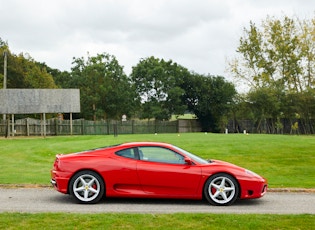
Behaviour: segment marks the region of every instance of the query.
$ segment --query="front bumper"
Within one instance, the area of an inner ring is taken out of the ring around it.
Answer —
[[[250,199],[259,198],[265,195],[267,191],[268,185],[266,180],[262,178],[261,180],[248,180],[240,182],[241,186],[241,191],[240,198],[243,199]]]

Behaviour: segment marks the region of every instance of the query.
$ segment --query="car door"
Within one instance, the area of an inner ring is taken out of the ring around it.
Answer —
[[[174,197],[180,198],[181,197],[190,197],[192,198],[196,196],[198,186],[199,186],[201,175],[201,169],[196,165],[187,165],[184,159],[184,156],[170,149],[154,146],[138,147],[140,159],[137,164],[137,171],[141,185],[145,193],[152,196],[169,197],[169,198]]]
[[[115,152],[110,162],[108,161],[106,166],[107,170],[106,176],[105,181],[106,179],[106,191],[108,196],[127,196],[140,195],[144,193],[140,183],[136,168],[137,166],[138,157],[136,156],[133,147],[128,149],[123,149],[119,151]]]

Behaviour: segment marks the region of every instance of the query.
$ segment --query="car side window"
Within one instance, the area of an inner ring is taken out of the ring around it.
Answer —
[[[131,149],[126,149],[118,151],[115,153],[116,155],[127,158],[135,159],[135,154],[134,149],[130,148]]]
[[[166,163],[177,164],[185,164],[185,161],[183,156],[169,149],[160,147],[149,147],[145,146],[147,147],[140,147],[138,148],[140,159],[141,160],[149,161],[154,162]]]

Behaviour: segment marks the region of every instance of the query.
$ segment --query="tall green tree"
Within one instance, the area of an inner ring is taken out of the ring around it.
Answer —
[[[231,107],[233,103],[233,100],[236,95],[236,90],[233,84],[227,81],[221,76],[206,76],[194,73],[186,79],[183,85],[182,85],[185,90],[185,95],[184,93],[183,98],[188,107],[189,111],[192,111],[198,118],[200,122],[202,127],[202,131],[221,132],[225,129],[227,121],[226,118],[231,110]]]
[[[152,56],[148,58],[140,60],[138,64],[132,68],[131,78],[133,83],[135,86],[136,93],[141,97],[142,104],[140,117],[148,119],[153,118],[160,120],[169,119],[172,114],[183,114],[187,108],[185,104],[182,103],[181,98],[184,93],[184,91],[181,86],[185,77],[190,74],[187,69],[175,63],[171,60],[167,61]]]
[[[85,61],[85,58],[74,58],[73,65],[70,77],[70,80],[66,81],[69,86],[75,88],[79,88],[81,93],[81,115],[87,119],[120,119],[122,115],[132,116],[134,111],[137,107],[137,96],[135,93],[134,87],[124,72],[122,66],[120,66],[115,56],[106,53],[102,53],[92,57],[90,55]]]
[[[303,32],[300,26],[300,22],[286,17],[282,20],[269,17],[262,24],[261,29],[251,22],[249,28],[249,29],[244,28],[244,35],[240,38],[240,42],[237,51],[240,56],[229,63],[229,69],[236,79],[245,80],[252,88],[267,87],[271,86],[275,87],[279,86],[280,87],[284,86],[286,90],[292,90],[300,93],[306,86],[304,83],[303,69],[306,68],[305,62],[301,62],[303,56],[310,55],[302,52],[302,40]],[[310,51],[305,47],[304,47],[305,52]],[[304,46],[307,44],[305,41]]]
[[[46,69],[47,73],[51,75],[52,76],[55,83],[58,88],[70,88],[69,82],[71,78],[71,76],[70,72],[66,71],[61,71],[58,69],[53,68],[49,67],[46,63],[42,62],[37,62],[38,66],[40,66],[41,69]]]
[[[7,54],[7,88],[56,88],[56,86],[52,75],[47,72],[46,68],[42,66],[32,58],[29,54],[25,54],[21,53],[22,54],[17,55],[11,52],[7,43],[0,39],[0,49],[1,57],[5,51]],[[1,76],[0,74],[1,82],[1,86],[3,86],[3,74],[4,70],[3,59],[2,57],[0,60],[0,66]]]
[[[303,63],[302,73],[301,74],[303,77],[302,81],[307,89],[310,90],[308,89],[314,88],[315,82],[315,28],[315,18],[311,19],[313,20],[305,20],[301,22],[300,21],[301,33],[299,37],[300,38],[301,56],[301,63]]]
[[[257,132],[262,132],[266,131],[270,133],[280,132],[279,122],[282,117],[283,109],[283,105],[284,95],[279,93],[277,89],[272,88],[268,87],[262,87],[255,90],[250,91],[247,96],[247,99],[250,103],[250,107],[254,115],[254,121],[256,122],[256,126]],[[261,127],[263,123],[265,127]]]
[[[280,109],[276,112],[285,118],[292,119],[292,114],[299,114],[293,119],[299,118],[310,127],[304,130],[313,130],[311,121],[315,114],[312,109],[306,111],[311,111],[306,114],[302,104],[311,104],[314,96],[305,96],[315,93],[311,89],[315,88],[315,19],[302,21],[296,18],[293,19],[286,16],[280,19],[272,17],[267,17],[260,27],[251,22],[249,28],[244,28],[244,35],[240,38],[240,42],[237,51],[239,56],[229,63],[229,70],[237,81],[244,81],[248,83],[251,88],[250,98],[255,98],[259,95],[265,97],[265,101],[274,102],[275,99],[280,100],[277,104],[283,105],[274,107]],[[267,117],[274,117],[275,110],[265,110],[263,114]],[[255,105],[255,100],[251,102]],[[279,116],[274,121],[279,120]],[[276,123],[271,126],[276,127]],[[269,107],[273,107],[274,103]]]

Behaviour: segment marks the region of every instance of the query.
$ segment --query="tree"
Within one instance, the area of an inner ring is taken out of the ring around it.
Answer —
[[[305,20],[301,22],[300,21],[301,33],[299,37],[300,39],[301,58],[301,62],[303,67],[302,70],[301,74],[303,77],[302,81],[307,89],[314,88],[315,82],[315,18],[312,20]]]
[[[266,21],[263,22],[261,31],[252,21],[249,29],[244,28],[244,36],[240,38],[240,43],[237,51],[239,54],[239,58],[231,61],[229,69],[235,78],[245,80],[252,88],[285,86],[285,90],[293,90],[297,92],[304,90],[306,85],[303,85],[303,70],[306,66],[301,61],[304,54],[301,51],[302,47],[301,38],[301,30],[298,30],[298,24],[295,20],[285,17],[281,22],[281,20],[268,17]]]
[[[4,42],[0,39],[0,51],[2,55],[5,51],[7,54],[7,88],[56,88],[52,75],[47,72],[45,68],[40,65],[28,54],[24,54],[22,53],[18,55],[13,54],[10,50],[8,44]],[[1,57],[0,66],[0,70],[3,74],[3,61]],[[1,73],[1,85],[3,81],[3,76]]]
[[[258,132],[262,132],[263,128],[262,127],[262,121],[268,127],[264,127],[268,133],[274,133],[279,127],[279,122],[282,115],[283,108],[282,107],[281,101],[283,101],[283,94],[279,94],[279,92],[275,89],[267,87],[263,87],[249,92],[247,96],[248,97],[248,101],[251,105],[251,109],[254,115],[254,119],[257,125],[256,128]]]
[[[110,119],[120,119],[123,114],[131,116],[137,105],[137,97],[134,90],[134,86],[130,82],[130,81],[114,56],[105,53],[92,57],[89,56],[86,61],[84,58],[74,58],[72,70],[69,81],[65,81],[70,87],[79,88],[81,93],[81,113],[84,118],[97,120],[97,118]]]
[[[0,36],[0,58],[1,56],[0,61],[0,87],[3,88],[4,74],[3,76],[4,71],[3,66],[4,68],[4,59],[2,58],[2,54],[3,56],[5,52],[8,53],[8,46],[7,42],[3,41]]]
[[[296,18],[294,20],[286,16],[281,19],[277,19],[270,17],[263,21],[260,29],[254,23],[250,23],[249,29],[244,28],[244,36],[240,37],[240,42],[237,51],[239,56],[229,63],[229,70],[238,81],[244,80],[251,86],[250,97],[257,96],[264,96],[271,104],[271,108],[277,108],[277,118],[273,122],[279,121],[279,114],[284,117],[291,119],[292,114],[300,114],[301,122],[307,123],[310,127],[304,129],[307,130],[313,130],[312,126],[311,119],[315,114],[311,108],[311,112],[305,113],[306,108],[300,105],[305,104],[310,105],[313,101],[315,95],[313,89],[315,85],[315,19],[302,21]],[[274,109],[269,110],[264,108],[264,117],[275,117]],[[255,110],[261,110],[261,106]],[[261,117],[256,117],[258,121]],[[276,127],[275,123],[271,126]],[[275,100],[279,100],[276,104]],[[292,100],[293,96],[296,99]],[[269,97],[275,97],[274,99]]]
[[[71,76],[70,72],[66,71],[61,71],[58,69],[52,68],[48,66],[47,65],[46,63],[38,62],[36,62],[38,66],[42,69],[45,69],[49,75],[50,74],[52,76],[55,83],[58,89],[59,88],[70,88],[69,82],[71,78]]]
[[[23,64],[21,65],[24,73],[24,87],[27,88],[57,88],[57,87],[51,74],[48,73],[45,67],[41,67],[34,59],[27,54],[25,55],[20,54],[17,58],[18,58],[18,62],[22,62]]]
[[[184,90],[180,87],[184,79],[189,73],[187,69],[170,60],[167,61],[153,57],[148,57],[150,58],[143,59],[135,66],[132,69],[131,77],[132,81],[135,86],[136,93],[141,97],[142,103],[142,107],[140,117],[149,119],[152,118],[159,120],[169,119],[172,114],[183,114],[186,108],[186,106],[181,102],[181,97],[184,93]]]
[[[183,99],[187,105],[189,110],[195,113],[198,118],[200,122],[202,127],[202,131],[221,132],[225,127],[226,123],[225,116],[227,116],[230,111],[234,96],[236,95],[236,91],[234,85],[224,80],[224,78],[220,76],[207,76],[196,74],[190,74],[192,75],[185,79],[185,83],[182,85],[185,90],[185,94],[183,95]]]

